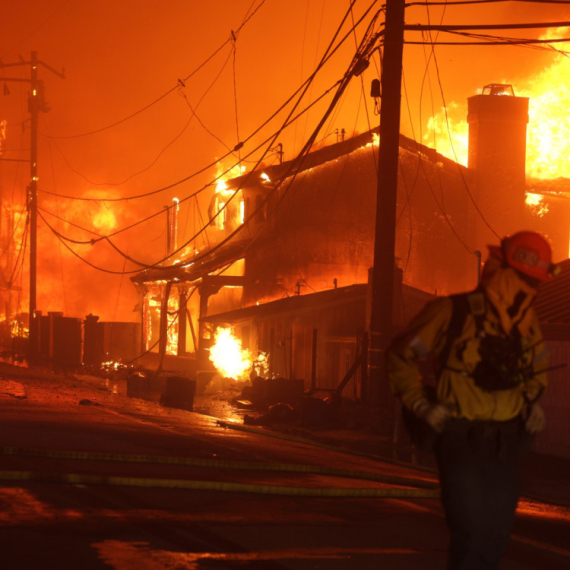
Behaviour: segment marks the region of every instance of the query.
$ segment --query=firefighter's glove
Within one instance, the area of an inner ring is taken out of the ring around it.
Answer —
[[[413,413],[420,419],[424,421],[434,429],[437,433],[441,433],[447,420],[452,416],[451,412],[448,407],[438,403],[431,403],[426,399],[420,399],[415,402],[412,407]]]
[[[525,429],[531,434],[536,434],[543,430],[545,423],[545,415],[543,410],[539,403],[535,402],[535,403],[526,405],[523,411],[523,416],[525,420]]]

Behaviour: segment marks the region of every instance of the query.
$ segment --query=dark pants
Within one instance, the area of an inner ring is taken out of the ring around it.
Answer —
[[[489,570],[496,569],[508,543],[519,495],[519,474],[518,463],[521,443],[520,424],[518,419],[505,422],[482,422],[454,419],[447,424],[436,445],[435,453],[439,468],[443,503],[450,535],[448,570]]]

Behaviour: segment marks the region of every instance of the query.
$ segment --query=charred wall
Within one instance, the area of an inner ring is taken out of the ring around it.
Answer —
[[[321,165],[299,175],[280,190],[282,200],[275,214],[274,230],[264,236],[264,244],[249,251],[246,263],[246,289],[244,293],[245,306],[302,292],[307,293],[355,283],[366,283],[373,257],[377,180],[374,156],[378,148],[370,146]],[[476,282],[476,257],[468,252],[454,234],[450,226],[468,242],[472,233],[473,218],[459,171],[451,172],[445,167],[405,150],[400,150],[401,168],[398,192],[396,255],[404,276],[405,283],[426,291],[446,293],[472,288]]]

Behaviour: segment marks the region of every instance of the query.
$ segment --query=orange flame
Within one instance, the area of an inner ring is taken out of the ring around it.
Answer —
[[[253,365],[253,359],[250,351],[242,348],[241,341],[234,336],[231,326],[226,328],[217,328],[214,337],[214,343],[210,349],[210,359],[220,374],[227,378],[232,378],[236,380],[244,380],[248,378],[248,375]]]
[[[541,217],[549,211],[548,204],[544,203],[544,195],[528,192],[527,191],[525,200],[526,206],[537,216]]]
[[[570,177],[570,122],[567,118],[567,110],[570,106],[570,88],[567,81],[570,76],[570,59],[562,55],[558,55],[551,66],[518,87],[516,96],[529,97],[529,122],[527,130],[527,150],[526,171],[528,176],[538,178]],[[468,125],[465,119],[466,113],[466,105],[452,102],[428,120],[427,131],[423,138],[426,145],[434,147],[438,152],[459,163],[467,166],[468,152]],[[568,28],[558,28],[545,35],[542,39],[567,36]],[[505,79],[504,83],[514,83]]]
[[[246,167],[238,164],[231,167],[227,162],[221,161],[217,163],[216,170],[216,176],[218,179],[216,187],[216,193],[219,193],[228,190],[228,185],[227,187],[226,181],[240,176],[245,173]]]
[[[570,62],[566,56],[559,54],[552,65],[530,80],[527,88],[522,90],[520,95],[530,97],[529,112],[529,123],[527,139],[527,175],[538,178],[547,178],[568,177],[570,173],[570,123],[567,118],[570,104],[570,89],[568,85],[568,79],[570,75]],[[566,37],[570,28],[559,28],[546,34],[543,39]]]

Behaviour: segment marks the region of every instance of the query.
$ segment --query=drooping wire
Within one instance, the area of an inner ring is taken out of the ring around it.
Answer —
[[[99,133],[112,128],[129,120],[142,113],[155,105],[170,94],[178,89],[178,83],[162,95],[147,105],[137,111],[122,119],[104,127],[87,132],[73,135],[59,136],[51,136],[52,139],[70,139],[83,137]],[[182,79],[184,83],[192,77],[220,52],[231,40],[227,39],[205,60],[188,75]],[[267,0],[262,0],[257,7],[242,23],[236,31],[237,35],[242,29],[265,3]]]
[[[164,213],[164,208],[130,225],[106,235],[101,235],[93,231],[61,218],[65,222],[69,223],[78,228],[97,236],[97,239],[93,238],[90,240],[67,240],[72,242],[85,245],[89,244],[92,245],[102,240],[108,239],[133,228],[151,219]],[[200,193],[213,185],[231,171],[240,162],[238,162],[217,175],[217,176],[195,192],[180,200],[180,204],[195,197]],[[274,133],[255,148],[245,157],[251,156],[270,140],[277,136],[283,130],[281,129]],[[309,107],[315,105],[340,83],[338,81],[323,93],[318,99],[311,103]],[[306,109],[284,124],[288,127],[292,122],[297,120],[307,110]],[[55,217],[59,217],[52,212],[40,207],[37,208]],[[102,201],[115,201],[112,199],[99,198],[89,200]],[[218,164],[215,161],[211,166]]]
[[[235,120],[236,130],[236,138],[238,145],[240,141],[239,126],[239,118],[238,109],[237,92],[236,69],[236,63],[237,43],[235,35],[232,29],[231,34],[233,59],[233,63],[232,67],[233,71],[233,85],[234,107]],[[241,158],[241,154],[238,148],[238,158]]]
[[[440,75],[437,59],[434,52],[434,62],[436,70],[436,75],[442,99],[450,145],[455,158],[455,162],[458,163],[458,161],[456,152],[453,144],[447,111],[447,107]],[[470,190],[461,168],[458,164],[458,169],[465,189],[475,208],[483,221],[495,236],[500,240],[503,238],[500,236],[490,224],[478,206]]]
[[[323,60],[317,69],[311,75],[276,111],[245,139],[236,145],[233,150],[218,158],[213,162],[209,164],[188,176],[175,182],[152,191],[136,195],[116,198],[102,198],[80,197],[67,195],[57,194],[60,197],[73,200],[86,201],[102,201],[106,202],[125,201],[147,197],[173,188],[197,176],[226,158],[240,147],[246,143],[270,122],[308,85],[312,82],[315,76],[323,65],[329,60],[344,43],[352,33],[352,28],[328,54]],[[362,16],[356,24],[359,25],[372,8],[373,3],[366,11],[363,17]],[[40,190],[40,192],[51,195],[56,195],[52,192]],[[309,105],[305,111],[309,109],[316,101]]]
[[[259,163],[262,161],[265,155],[274,145],[282,129],[286,127],[291,122],[293,114],[310,85],[307,85],[299,97],[297,102],[285,120],[282,127],[273,137],[272,141],[259,161]],[[351,70],[346,73],[343,79],[335,85],[340,84],[339,89],[341,96],[349,82],[343,87],[343,82],[345,82],[347,78],[347,75],[349,80],[353,72],[352,70],[356,65],[360,59],[366,55],[369,57],[370,53],[359,53],[358,51],[351,65],[352,66]],[[368,52],[373,52],[375,42],[383,35],[383,32],[378,32],[373,38],[369,38],[368,32],[362,41],[362,45],[365,45]],[[338,34],[350,12],[347,12],[329,45],[317,69],[320,69],[326,60],[328,54],[331,49]],[[222,215],[223,210],[229,206],[229,204],[247,182],[252,172],[255,172],[255,167],[248,175],[245,180],[227,201],[223,208],[220,209],[214,217],[214,220],[217,216]],[[183,249],[203,231],[206,228],[202,228],[199,233],[194,236],[170,255],[173,256]],[[282,182],[288,175],[288,173],[286,173],[282,176],[281,181],[278,185],[265,199],[256,211],[261,208],[264,202],[268,200],[270,195],[275,192]],[[226,240],[224,240],[219,244],[209,251],[203,254],[203,256],[208,255],[215,249],[219,248],[229,240],[234,234],[230,234]],[[333,99],[334,105],[332,105],[327,113],[326,117],[328,117],[336,105],[338,101],[336,98],[338,94],[338,90],[336,95]],[[315,134],[310,138],[311,144],[305,146],[304,152],[308,153],[314,141]],[[363,20],[370,11],[374,4],[371,4],[369,8],[359,20],[358,25]],[[380,12],[379,10],[372,20],[371,24],[369,24],[369,30],[371,30]],[[287,172],[290,172],[295,166],[297,160],[292,162],[292,164]],[[156,267],[160,262],[146,267]],[[233,233],[236,233],[240,231],[242,227],[240,227]],[[107,240],[111,245],[117,249],[109,240]],[[323,125],[319,124],[318,131]],[[311,108],[312,104],[309,104],[307,108]],[[176,264],[169,266],[170,268],[176,266]],[[143,265],[133,260],[136,264]],[[313,77],[316,75],[316,71],[312,76]],[[177,265],[183,265],[182,262]],[[297,116],[300,116],[300,112]],[[295,176],[298,171],[297,169]]]
[[[446,5],[444,6],[461,5],[470,5],[485,4],[511,2],[522,2],[540,4],[570,4],[570,0],[445,0],[441,1],[431,0],[425,1],[407,2],[404,7],[420,6],[425,7]]]
[[[0,55],[0,60],[17,49],[17,48],[34,35],[50,21],[53,17],[59,13],[62,9],[70,0],[64,0],[59,6],[44,19],[40,25],[39,25],[32,31],[6,52],[1,56]]]
[[[198,121],[205,131],[215,138],[225,147],[231,152],[231,149],[218,137],[211,132],[204,124],[196,112],[201,103],[212,88],[219,79],[229,60],[231,53],[226,59],[220,70],[212,82],[201,97],[195,107],[192,106],[183,90],[187,86],[181,79],[177,88],[178,92],[184,99],[191,112],[191,115],[181,130],[158,154],[148,166],[132,174],[123,180],[118,182],[96,182],[89,179],[83,174],[73,167],[59,146],[53,140],[51,140],[69,168],[74,172],[85,180],[90,184],[98,186],[108,185],[115,186],[121,185],[129,181],[133,178],[147,171],[156,164],[161,157],[186,131],[194,118]],[[44,125],[48,133],[50,132],[44,119]]]
[[[168,258],[176,254],[187,246],[190,242],[196,238],[198,234],[194,236],[169,256],[151,265],[141,263],[133,259],[129,256],[119,250],[107,237],[105,238],[113,248],[114,248],[125,257],[134,263],[141,266],[146,268],[169,269],[184,264],[182,263],[176,264],[165,267],[158,267],[160,263],[164,262]],[[334,107],[338,101],[338,97],[340,97],[346,88],[348,84],[346,80],[346,73],[345,78],[340,82],[340,86],[337,94],[333,100],[334,104],[332,104],[329,111],[326,116],[328,118]],[[282,128],[284,128],[291,122],[293,113],[300,102],[302,98],[308,87],[308,84],[304,91],[300,96],[297,102],[287,118],[284,123]],[[320,68],[326,59],[328,52],[331,50],[333,43],[337,36],[340,29],[340,26],[331,43],[327,49],[319,67]],[[204,253],[203,255],[209,255],[216,249],[220,247],[228,241],[233,235],[232,233],[229,237],[213,248],[209,251]],[[99,268],[90,262],[86,260],[84,260],[87,264],[97,269],[101,269],[102,270],[109,273],[119,274],[122,272],[107,270],[103,268]],[[48,224],[44,217],[42,216],[44,220],[53,233],[54,233],[61,239],[65,239],[65,237],[58,233],[52,226]],[[370,47],[382,34],[380,33],[375,35],[374,41],[370,40],[367,46],[370,52]],[[235,197],[241,188],[241,185],[234,193],[227,202],[224,207],[224,208],[228,206],[230,201]],[[314,138],[315,134],[310,140],[310,144],[305,146],[305,154],[309,150],[314,142]],[[280,133],[282,129],[275,134],[272,142],[269,146],[270,149],[275,142]],[[75,252],[66,244],[65,245],[72,253],[81,259],[84,259]],[[367,11],[358,22],[359,23],[364,19],[372,7],[372,4]],[[288,172],[291,170],[297,161],[294,161],[290,168],[289,167]],[[221,215],[223,209],[221,209],[216,215]],[[283,176],[282,181],[286,178],[288,174],[287,173]],[[243,226],[240,226],[236,232],[241,230]],[[138,271],[130,271],[124,273],[133,273]],[[363,54],[358,54],[356,55],[362,57]],[[350,79],[351,74],[348,74],[348,78]],[[322,122],[319,126],[319,131],[322,124]],[[377,19],[378,12],[377,14],[374,19]],[[266,201],[269,197],[269,194],[266,198]],[[335,85],[339,85],[338,81]],[[344,87],[342,83],[346,83]],[[341,27],[346,17],[341,24]],[[354,60],[352,65],[355,65]],[[243,182],[246,183],[247,179]],[[355,61],[359,61],[356,58]],[[304,159],[304,153],[302,157]],[[196,261],[199,258],[195,258]]]
[[[310,104],[293,118],[289,117],[277,133],[273,134],[251,152],[248,156],[254,153],[272,138],[276,139],[283,128],[289,125],[298,119],[301,115],[318,102],[341,82],[339,80],[327,90],[317,99]],[[312,80],[320,68],[319,67],[303,84],[275,113],[251,134],[246,141],[250,139],[266,124],[276,116],[303,88],[307,88],[308,82]],[[132,228],[163,213],[163,209],[129,226],[125,227],[105,236],[100,236],[100,239],[106,239]],[[79,198],[57,194],[58,196],[73,199],[89,201],[105,201],[103,202],[133,199],[137,197],[125,198]],[[193,197],[214,183],[234,168],[237,165],[233,165],[222,173],[212,181],[193,194],[181,200],[182,202]],[[168,189],[202,172],[228,156],[228,154],[183,180],[159,190]],[[328,56],[324,57],[322,63],[326,62],[350,35],[353,31],[350,30]],[[373,7],[372,3],[369,8],[356,24],[359,25]],[[91,240],[83,243],[93,243],[99,240]],[[44,191],[44,193],[54,195],[54,193]],[[148,193],[136,197],[146,196],[152,193]],[[85,230],[91,233],[96,233],[89,230]]]
[[[175,137],[163,147],[152,161],[144,168],[133,173],[127,177],[120,181],[98,182],[92,180],[73,166],[60,147],[52,137],[49,143],[52,143],[63,159],[66,165],[76,174],[82,178],[91,185],[98,186],[119,186],[144,173],[151,169],[159,160],[162,156],[186,131],[190,125],[193,117],[192,115],[187,121],[183,127]],[[42,116],[43,127],[45,127],[47,132],[50,133],[50,130]]]
[[[62,251],[62,245],[59,241],[58,248],[60,261],[61,283],[63,296],[64,308],[66,315],[68,312],[66,294],[66,288],[65,286],[66,282],[64,276],[63,258]],[[56,180],[55,167],[53,159],[52,144],[53,141],[49,141],[49,150],[52,173],[54,188],[56,187]],[[59,200],[56,196],[56,211],[59,215]]]

